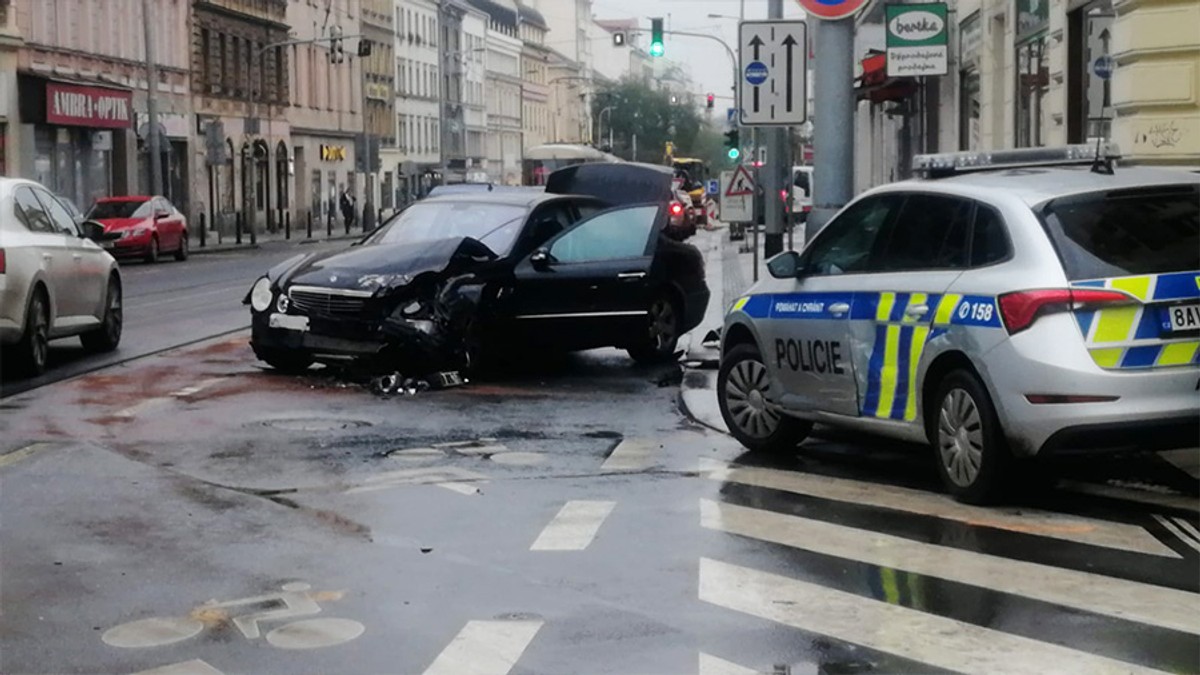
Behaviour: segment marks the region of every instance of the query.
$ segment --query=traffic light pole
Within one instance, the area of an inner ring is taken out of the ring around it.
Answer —
[[[791,168],[785,165],[790,155],[787,129],[782,127],[765,127],[759,135],[764,140],[767,151],[767,160],[760,173],[764,195],[764,221],[765,227],[764,258],[769,258],[782,252],[786,213],[784,208],[785,202],[780,196],[784,190],[789,188],[786,177]],[[783,18],[783,0],[769,0],[768,19],[779,20]]]
[[[734,78],[732,82],[735,93],[735,104],[738,78],[738,59],[732,47],[726,42],[720,38],[709,34],[695,32],[674,30],[662,30],[663,34],[707,39],[719,43],[725,50],[729,58]],[[650,33],[651,31],[639,28],[633,28],[626,31],[630,33]]]

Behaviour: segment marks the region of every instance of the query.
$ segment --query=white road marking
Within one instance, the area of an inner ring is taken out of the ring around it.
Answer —
[[[1200,531],[1190,522],[1182,518],[1176,517],[1174,519],[1176,523],[1185,533],[1190,535],[1192,539],[1200,546]]]
[[[148,670],[140,671],[133,675],[224,675],[223,673],[204,661],[199,659],[195,659],[187,661],[154,668]]]
[[[647,439],[623,439],[614,449],[600,468],[605,471],[635,471],[647,468],[650,463],[650,453],[657,448],[657,444]]]
[[[796,493],[837,501],[890,509],[982,526],[1031,534],[1084,544],[1165,557],[1180,558],[1179,554],[1156,538],[1141,526],[1093,519],[1033,509],[982,508],[958,503],[943,495],[889,485],[765,468],[733,466],[702,457],[700,469],[712,479]]]
[[[544,529],[529,550],[536,551],[577,551],[586,549],[594,539],[599,529],[616,505],[614,501],[597,501],[573,500],[566,503]]]
[[[1132,581],[925,543],[867,530],[706,500],[700,500],[701,522],[703,527],[878,566],[911,572],[1123,619],[1200,635],[1200,613],[1195,612],[1195,594]]]
[[[121,648],[145,648],[162,646],[188,639],[200,633],[205,628],[203,623],[190,617],[152,617],[119,625],[105,631],[101,636],[101,640],[108,645]]]
[[[225,380],[223,378],[211,378],[187,387],[182,388],[162,397],[155,397],[146,399],[134,405],[118,411],[114,413],[114,417],[126,419],[132,419],[140,414],[162,406],[168,403],[173,399],[189,397]]]
[[[1073,492],[1095,496],[1139,503],[1147,505],[1196,512],[1200,512],[1200,502],[1194,498],[1173,494],[1164,494],[1104,484],[1089,483],[1076,481],[1064,481],[1060,483],[1060,488]]]
[[[42,442],[35,442],[13,451],[0,455],[0,468],[13,464],[49,448],[53,447],[54,443]]]
[[[267,642],[276,648],[297,650],[327,647],[348,642],[361,636],[365,630],[365,626],[357,621],[341,618],[317,618],[297,621],[275,628],[265,636]]]
[[[425,671],[423,675],[507,675],[543,625],[543,621],[470,621]]]
[[[1200,479],[1200,449],[1194,448],[1168,451],[1158,453],[1162,458],[1194,478]]]
[[[990,675],[1051,672],[1061,675],[1076,673],[1083,675],[1163,672],[947,618],[781,576],[704,558],[700,559],[699,598],[708,603],[940,668],[965,673],[982,673]]]
[[[490,460],[498,464],[516,466],[533,466],[545,462],[545,454],[534,452],[501,452],[491,456]]]
[[[363,484],[346,489],[346,493],[356,493],[387,489],[407,485],[414,485],[470,483],[484,483],[487,477],[483,474],[455,467],[428,467],[399,470],[381,473],[367,478]],[[458,491],[456,488],[448,488]]]
[[[476,485],[471,483],[453,482],[441,482],[434,484],[438,487],[444,488],[457,493],[467,495],[476,495],[481,493],[480,488]]]
[[[1153,514],[1154,518],[1186,545],[1195,550],[1200,551],[1200,536],[1194,534],[1188,535],[1195,530],[1189,523],[1181,519],[1164,517],[1158,514]],[[1182,528],[1186,526],[1187,530]]]
[[[700,651],[699,656],[698,675],[760,675],[760,671],[745,667],[706,653]]]

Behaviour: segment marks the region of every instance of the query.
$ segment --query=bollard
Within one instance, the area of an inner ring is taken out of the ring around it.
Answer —
[[[283,217],[285,229],[285,240],[290,240],[291,231],[290,222],[290,210],[283,212]]]
[[[331,238],[333,230],[333,219],[334,217],[331,209],[327,214],[327,238]]]
[[[241,211],[235,214],[235,243],[240,245],[242,242],[243,215]]]
[[[310,208],[307,213],[307,227],[306,238],[311,240],[313,232],[313,214]]]
[[[351,231],[351,221],[348,217],[343,217],[344,228],[345,230],[345,234],[349,235]],[[350,212],[353,213],[352,209]]]
[[[206,234],[207,230],[206,213],[201,212],[199,217],[200,225],[200,239],[199,244],[202,249],[206,246]]]

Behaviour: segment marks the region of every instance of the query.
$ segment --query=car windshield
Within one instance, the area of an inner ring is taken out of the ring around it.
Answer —
[[[1106,191],[1060,198],[1046,203],[1040,210],[1040,216],[1056,247],[1068,277],[1073,280],[1186,271],[1200,269],[1200,185],[1180,185]]]
[[[469,237],[479,240],[500,256],[506,255],[513,247],[527,213],[526,208],[521,206],[469,201],[456,202],[448,201],[434,201],[414,204],[399,214],[370,239],[368,243],[402,244],[462,237]]]
[[[150,201],[102,201],[93,205],[86,218],[93,220],[98,220],[120,218],[144,218],[150,216]]]

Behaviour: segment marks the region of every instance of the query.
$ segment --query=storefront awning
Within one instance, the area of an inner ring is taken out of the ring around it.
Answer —
[[[919,86],[913,78],[887,77],[886,53],[873,50],[861,62],[862,74],[856,81],[856,94],[859,100],[867,100],[874,104],[904,100],[917,92]]]

